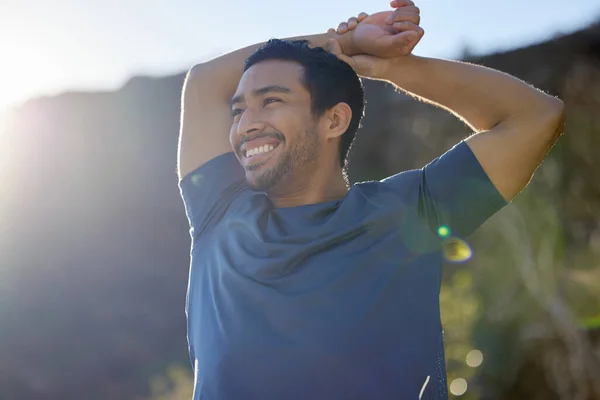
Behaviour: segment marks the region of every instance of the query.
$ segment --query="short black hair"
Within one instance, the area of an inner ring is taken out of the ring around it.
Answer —
[[[303,66],[304,72],[301,83],[308,91],[311,97],[311,111],[314,117],[321,117],[325,112],[340,102],[348,103],[352,111],[351,121],[346,131],[341,137],[340,154],[340,163],[342,168],[346,168],[348,152],[353,142],[362,119],[365,105],[363,84],[355,71],[346,63],[333,54],[320,47],[311,48],[309,40],[290,40],[272,39],[257,50],[245,60],[244,72],[254,65],[262,61],[273,60],[295,61]]]

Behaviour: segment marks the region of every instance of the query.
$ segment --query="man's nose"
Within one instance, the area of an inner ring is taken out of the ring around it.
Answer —
[[[246,134],[251,133],[255,131],[260,131],[264,129],[264,122],[262,118],[260,113],[253,110],[248,107],[242,114],[238,123],[238,134]]]

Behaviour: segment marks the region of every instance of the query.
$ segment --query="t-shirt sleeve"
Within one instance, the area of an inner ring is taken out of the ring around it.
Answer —
[[[190,233],[193,243],[222,219],[233,199],[247,187],[243,168],[232,151],[212,159],[183,177],[179,182],[180,193],[182,197],[190,227]]]
[[[484,222],[507,204],[507,202],[492,183],[474,154],[465,141],[462,141],[421,169],[395,175],[382,181],[395,191],[400,193],[415,206],[419,219],[427,223],[434,232],[438,231],[439,227],[444,226],[448,227],[452,235],[465,237],[471,234]]]

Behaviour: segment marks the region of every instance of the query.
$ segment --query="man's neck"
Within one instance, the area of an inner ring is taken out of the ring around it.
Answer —
[[[267,193],[276,208],[293,207],[311,204],[316,204],[341,199],[346,195],[348,188],[340,170],[329,176],[324,177],[320,177],[316,174],[312,176],[306,176],[306,178],[299,181],[298,179],[290,179],[289,184],[281,188]]]

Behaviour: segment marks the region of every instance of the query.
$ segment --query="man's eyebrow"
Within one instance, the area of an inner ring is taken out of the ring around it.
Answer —
[[[263,87],[259,88],[252,91],[252,96],[258,96],[273,92],[277,93],[281,93],[288,94],[292,92],[289,88],[283,86],[277,85],[270,85]],[[232,106],[237,103],[244,102],[244,95],[240,94],[235,96],[231,99],[230,104]]]

